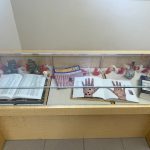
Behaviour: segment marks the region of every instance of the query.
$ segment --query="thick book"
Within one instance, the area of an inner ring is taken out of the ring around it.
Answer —
[[[9,103],[26,102],[31,102],[35,101],[35,103],[40,101],[42,98],[43,93],[44,89],[44,87],[46,79],[43,75],[27,74],[22,75],[20,74],[8,74],[6,75],[2,75],[0,78],[0,103],[6,103],[4,102]]]
[[[102,79],[98,77],[94,77],[88,76],[90,77],[76,77],[74,82],[74,86],[72,96],[72,98],[89,98],[94,100],[96,97],[96,100],[101,99],[112,101],[130,102],[139,102],[134,90],[131,85],[130,81],[117,80],[107,79]]]

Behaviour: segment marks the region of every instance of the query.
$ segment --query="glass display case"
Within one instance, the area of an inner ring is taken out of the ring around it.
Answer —
[[[70,51],[60,50],[56,51],[50,50],[25,50],[27,51],[18,50],[14,51],[1,51],[0,54],[0,135],[0,147],[4,142],[5,140],[28,139],[49,139],[82,138],[100,138],[133,137],[145,137],[150,144],[150,100],[149,96],[150,88],[150,51]]]
[[[120,51],[121,52],[109,51],[40,51],[42,52],[34,51],[19,51],[12,53],[1,53],[0,71],[1,75],[0,96],[0,104],[7,105],[7,104],[24,105],[32,104],[37,105],[49,105],[47,106],[56,105],[98,105],[127,104],[129,105],[150,104],[150,56],[149,52],[129,52],[131,53]]]

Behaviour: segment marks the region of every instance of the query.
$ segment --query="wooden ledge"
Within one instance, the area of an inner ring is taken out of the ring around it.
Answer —
[[[129,115],[136,114],[138,115],[143,114],[147,115],[150,114],[150,105],[106,105],[108,106],[102,105],[96,105],[84,106],[76,105],[74,106],[0,106],[0,116],[47,116],[66,115]]]

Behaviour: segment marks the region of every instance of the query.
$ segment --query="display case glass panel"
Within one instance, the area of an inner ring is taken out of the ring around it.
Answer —
[[[116,51],[17,51],[15,52],[2,52],[0,58],[0,105],[49,105],[47,106],[70,105],[131,105],[150,104],[150,53],[147,51],[138,53],[134,51],[130,52]]]

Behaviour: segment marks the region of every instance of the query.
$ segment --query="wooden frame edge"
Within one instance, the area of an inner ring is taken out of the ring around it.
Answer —
[[[76,106],[0,106],[0,116],[46,116],[44,115],[51,116],[55,116],[60,115],[58,116],[67,115],[112,115],[116,114],[123,115],[141,114],[145,114],[149,115],[150,113],[150,105],[120,105],[114,106],[116,105],[102,106],[92,106],[94,105],[86,106],[78,106],[74,105]]]

